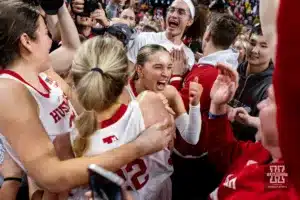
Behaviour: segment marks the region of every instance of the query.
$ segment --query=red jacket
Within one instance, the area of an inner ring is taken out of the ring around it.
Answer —
[[[300,139],[299,128],[299,118],[300,108],[299,104],[300,90],[299,74],[300,74],[299,60],[300,54],[299,48],[300,42],[300,28],[299,30],[300,22],[298,16],[300,4],[300,0],[281,0],[280,4],[278,20],[278,35],[276,65],[274,75],[274,85],[277,108],[277,118],[279,132],[279,136],[282,153],[292,178],[299,194],[300,194],[300,161],[298,157],[300,153],[300,147],[299,143]]]
[[[298,199],[291,183],[288,181],[289,177],[285,170],[285,166],[282,160],[275,163],[271,163],[272,159],[270,154],[260,143],[246,142],[240,142],[235,139],[229,122],[226,117],[216,119],[212,119],[208,120],[208,129],[209,133],[208,146],[208,157],[218,168],[218,169],[226,174],[218,187],[210,196],[211,199],[250,200],[266,199],[291,200]],[[274,176],[272,172],[276,174],[276,172],[281,172],[281,176]],[[277,188],[282,187],[281,190]]]
[[[218,70],[214,66],[210,65],[194,65],[191,71],[186,74],[184,80],[179,80],[179,77],[174,76],[171,80],[170,84],[177,88],[181,95],[185,105],[186,110],[189,110],[189,83],[197,76],[200,84],[203,86],[203,92],[200,101],[200,107],[202,119],[202,125],[200,137],[199,142],[195,146],[187,143],[181,137],[178,133],[175,143],[175,147],[179,152],[185,156],[187,155],[198,156],[202,155],[203,153],[207,152],[207,143],[208,131],[207,129],[208,113],[210,105],[210,91],[213,84],[218,74]]]

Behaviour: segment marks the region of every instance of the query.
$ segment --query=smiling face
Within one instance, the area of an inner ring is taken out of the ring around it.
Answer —
[[[157,92],[159,91],[163,91],[168,83],[172,73],[172,66],[171,57],[168,51],[157,51],[157,52],[151,55],[149,55],[147,60],[144,64],[143,66],[138,65],[136,69],[138,73],[139,79],[145,89]]]
[[[177,36],[182,35],[187,27],[192,25],[193,21],[188,5],[182,0],[175,0],[172,4],[168,9],[166,20],[166,24],[167,26],[166,31],[172,35],[173,36]]]
[[[248,45],[247,54],[247,59],[249,63],[250,64],[254,66],[260,66],[270,62],[271,57],[270,50],[270,49],[264,36],[255,34],[252,34],[250,38],[249,47]]]

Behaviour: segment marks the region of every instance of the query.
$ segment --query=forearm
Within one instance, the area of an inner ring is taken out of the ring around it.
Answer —
[[[49,31],[52,35],[52,39],[55,40],[56,37],[57,39],[57,35],[59,31],[60,30],[56,30],[60,28],[59,27],[58,19],[57,15],[46,15],[47,26]]]
[[[11,200],[15,200],[20,186],[22,184],[16,181],[5,181],[0,189],[0,197],[1,197],[0,199]]]
[[[47,190],[51,192],[56,193],[62,192],[76,187],[88,184],[88,173],[87,169],[90,164],[96,164],[110,171],[116,171],[126,164],[131,162],[136,159],[143,156],[145,152],[134,142],[123,145],[120,147],[107,152],[102,153],[101,155],[93,157],[85,157],[77,158],[60,162],[57,158],[55,159],[49,159],[49,162],[43,162],[43,164],[39,165],[31,176],[32,177],[39,182],[40,186]],[[55,170],[48,170],[54,165],[56,165]],[[36,173],[38,169],[40,173]]]
[[[256,128],[258,128],[260,125],[260,121],[259,117],[256,117],[250,116],[249,123],[250,126]]]
[[[201,115],[200,110],[200,104],[196,105],[198,106],[194,106],[190,105],[189,114],[185,113],[182,114],[175,119],[176,126],[180,133],[182,137],[186,142],[194,145],[198,143],[200,135],[202,123]]]
[[[271,51],[272,49],[272,55],[273,61],[275,58],[275,53],[277,38],[276,22],[277,16],[277,12],[279,5],[279,0],[262,0],[264,1],[260,1],[260,7],[259,5],[260,13],[260,18],[262,30],[264,35],[267,40],[268,46],[269,44]]]
[[[69,12],[66,6],[64,5],[59,9],[58,14],[58,18],[60,26],[60,32],[62,40],[62,45],[70,49],[76,50],[80,45],[80,41],[78,32],[73,20],[69,13]]]

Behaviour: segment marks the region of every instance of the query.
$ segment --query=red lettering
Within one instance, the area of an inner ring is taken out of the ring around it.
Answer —
[[[56,123],[61,120],[61,118],[57,112],[56,113],[56,108],[55,110],[50,113],[50,114],[52,117],[55,123]]]
[[[136,190],[138,190],[142,188],[148,181],[149,179],[149,175],[147,174],[142,182],[140,183],[139,177],[140,177],[146,173],[147,169],[147,167],[144,161],[145,160],[140,159],[136,159],[136,160],[126,165],[125,170],[128,174],[129,173],[134,170],[134,166],[137,166],[139,169],[139,171],[134,174],[131,178],[132,185],[133,185]],[[116,172],[116,173],[125,180],[126,180],[126,177],[122,169],[121,169]]]
[[[73,111],[70,117],[69,124],[70,129],[71,128],[73,124],[74,118],[75,120],[75,115],[74,111]]]
[[[65,112],[58,107],[58,108],[55,109],[55,111],[59,113],[61,117],[65,117]]]
[[[66,113],[68,113],[70,109],[69,105],[67,100],[64,100],[59,106],[58,108],[65,112]]]

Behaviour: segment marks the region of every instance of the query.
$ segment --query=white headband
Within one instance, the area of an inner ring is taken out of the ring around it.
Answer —
[[[183,0],[188,6],[191,13],[192,18],[194,19],[195,15],[195,8],[191,0]]]

